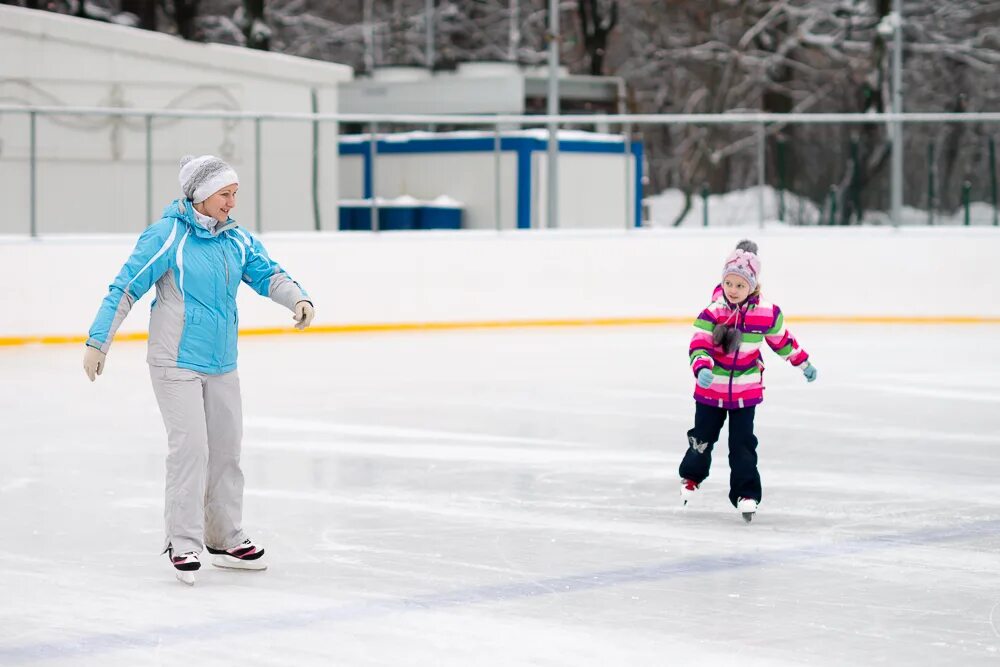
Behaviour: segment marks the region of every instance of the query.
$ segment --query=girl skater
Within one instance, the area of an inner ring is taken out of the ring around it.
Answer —
[[[730,502],[740,511],[747,522],[751,521],[761,499],[761,484],[757,464],[757,439],[753,433],[755,406],[763,401],[761,345],[765,341],[780,356],[802,371],[808,382],[816,380],[817,372],[793,335],[785,327],[780,307],[761,299],[759,282],[760,264],[755,243],[743,239],[726,261],[722,273],[722,283],[715,289],[712,302],[694,322],[695,331],[690,344],[690,365],[697,380],[694,396],[696,403],[695,426],[687,432],[689,447],[680,465],[682,504],[687,505],[709,474],[712,451],[727,417],[729,421]]]

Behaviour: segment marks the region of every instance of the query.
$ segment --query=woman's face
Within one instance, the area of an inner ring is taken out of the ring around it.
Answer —
[[[221,223],[225,223],[228,220],[230,212],[236,207],[236,197],[239,185],[234,183],[226,186],[215,192],[202,202],[195,205],[196,209],[204,215],[208,215]]]

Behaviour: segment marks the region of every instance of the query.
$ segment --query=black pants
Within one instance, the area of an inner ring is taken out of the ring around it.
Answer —
[[[751,498],[760,503],[761,497],[761,484],[758,470],[756,449],[758,441],[753,432],[755,406],[739,409],[728,410],[696,402],[695,427],[688,431],[689,446],[679,469],[680,477],[700,483],[709,476],[713,447],[718,440],[728,413],[730,422],[729,427],[730,501],[735,507],[740,497]]]

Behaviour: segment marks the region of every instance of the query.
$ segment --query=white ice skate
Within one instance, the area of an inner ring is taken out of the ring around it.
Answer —
[[[176,577],[178,581],[189,586],[193,586],[196,582],[196,575],[194,571],[176,571]]]
[[[168,552],[171,562],[175,569],[176,578],[183,583],[190,586],[194,586],[196,579],[196,573],[200,568],[200,562],[198,553],[194,552],[189,552],[175,556],[173,555],[172,548],[168,548]]]
[[[236,547],[226,550],[207,547],[209,552],[213,557],[213,565],[220,568],[250,570],[265,570],[267,565],[264,559],[264,549],[248,539]]]
[[[747,523],[751,522],[757,510],[757,501],[751,498],[742,497],[738,499],[737,510],[741,513],[743,518]]]
[[[696,497],[699,486],[698,484],[691,480],[682,478],[681,483],[681,488],[680,493],[682,505],[686,507],[690,501]]]

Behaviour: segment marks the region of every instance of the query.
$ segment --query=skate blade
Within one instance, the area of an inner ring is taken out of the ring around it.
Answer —
[[[176,571],[176,576],[177,580],[189,586],[194,586],[196,579],[195,571]]]
[[[261,571],[267,569],[267,564],[263,558],[252,560],[243,560],[227,555],[215,555],[212,562],[215,567],[238,570]]]
[[[754,516],[754,512],[743,512],[742,515],[744,521],[749,524],[752,520]]]

